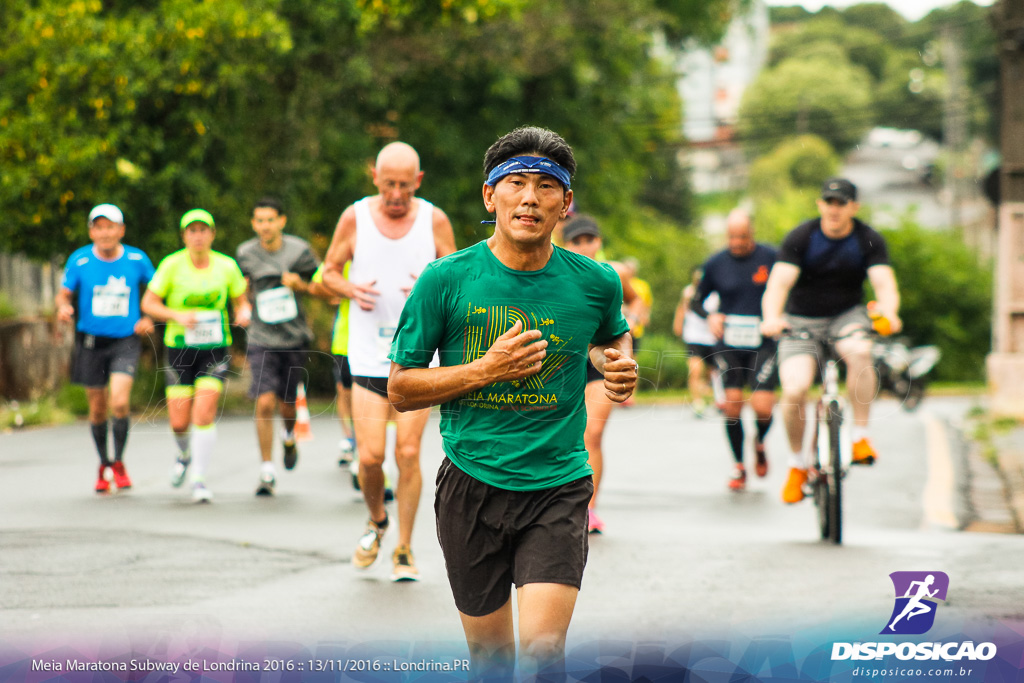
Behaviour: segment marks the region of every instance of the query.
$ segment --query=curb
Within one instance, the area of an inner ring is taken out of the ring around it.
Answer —
[[[979,445],[968,438],[962,430],[943,418],[942,422],[955,458],[959,462],[958,485],[956,494],[965,513],[960,530],[974,532],[1017,534],[1024,532],[1021,523],[1024,518],[1024,451],[999,448],[999,468],[994,465],[982,455],[982,450]],[[1016,477],[1008,477],[1007,473],[1011,468],[1010,461],[1017,462]],[[1015,497],[1016,505],[1010,503]],[[1004,456],[1007,462],[1004,466]]]

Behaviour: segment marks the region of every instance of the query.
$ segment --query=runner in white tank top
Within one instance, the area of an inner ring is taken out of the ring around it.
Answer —
[[[356,233],[355,247],[349,278],[353,282],[373,282],[373,288],[380,293],[373,309],[368,311],[357,306],[350,309],[349,326],[349,359],[352,376],[385,378],[389,375],[391,361],[387,358],[396,326],[406,298],[416,279],[429,262],[435,260],[437,253],[433,233],[433,205],[425,200],[414,198],[410,212],[415,214],[413,225],[403,237],[392,239],[383,235],[371,216],[370,203],[375,197],[368,197],[355,203]]]
[[[352,411],[359,461],[359,481],[370,518],[351,559],[356,568],[369,568],[376,560],[389,520],[384,501],[385,476],[383,471],[388,421],[396,422],[395,456],[399,472],[396,494],[398,513],[398,544],[393,554],[392,581],[418,580],[419,576],[410,546],[422,485],[419,458],[422,433],[429,415],[429,409],[399,413],[390,404],[386,386],[391,364],[387,357],[393,335],[406,298],[420,272],[431,261],[456,251],[452,226],[443,211],[414,196],[423,178],[417,152],[406,143],[394,142],[381,149],[372,176],[379,193],[351,205],[342,213],[324,263],[323,284],[337,295],[349,298],[349,360],[353,377]],[[351,260],[348,279],[343,276],[344,265]]]

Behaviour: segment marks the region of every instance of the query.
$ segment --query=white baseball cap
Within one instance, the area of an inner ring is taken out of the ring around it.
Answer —
[[[124,220],[122,212],[117,206],[110,204],[101,204],[93,208],[90,213],[88,221],[91,225],[98,217],[105,217],[115,223],[119,223],[123,224]]]

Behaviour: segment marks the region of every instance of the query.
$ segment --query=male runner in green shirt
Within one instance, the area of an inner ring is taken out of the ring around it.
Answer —
[[[622,288],[612,268],[551,245],[551,233],[573,200],[569,182],[576,167],[571,148],[559,135],[541,128],[520,128],[499,139],[485,154],[484,204],[497,223],[492,238],[430,264],[422,273],[405,304],[392,346],[389,400],[401,412],[440,404],[445,457],[438,474],[435,504],[438,532],[450,581],[469,646],[474,677],[511,676],[516,658],[510,592],[516,584],[520,623],[520,664],[524,674],[564,671],[564,645],[587,557],[587,505],[594,488],[583,439],[586,417],[584,406],[585,363],[588,357],[604,375],[606,395],[618,403],[631,396],[637,377],[628,324],[621,314]],[[435,350],[439,350],[441,367],[428,368]]]

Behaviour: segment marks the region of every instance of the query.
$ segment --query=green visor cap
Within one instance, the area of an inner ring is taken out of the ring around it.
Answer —
[[[197,208],[189,211],[182,216],[179,229],[183,230],[189,225],[195,222],[200,222],[205,224],[212,228],[215,228],[213,216],[206,210]]]

